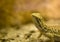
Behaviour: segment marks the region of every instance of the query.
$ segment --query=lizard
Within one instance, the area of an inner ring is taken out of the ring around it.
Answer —
[[[46,24],[43,17],[40,13],[36,12],[37,13],[32,13],[32,18],[33,22],[37,28],[40,32],[41,33],[40,38],[43,34],[44,35],[52,40],[51,41],[51,42],[55,42],[55,40],[58,41],[60,41],[60,29],[58,28],[57,30],[55,27],[51,27],[51,28],[48,26]]]

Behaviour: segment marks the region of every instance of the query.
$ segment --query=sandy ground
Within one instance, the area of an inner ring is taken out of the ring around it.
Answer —
[[[9,33],[5,36],[1,38],[3,39],[0,39],[0,42],[43,42],[38,38],[40,34],[40,33],[37,28],[36,28],[34,24],[30,23],[30,24],[23,25],[18,29],[17,30],[12,28],[10,28],[7,30],[5,31]],[[53,20],[52,22],[50,21],[46,23],[48,24],[47,25],[51,26],[52,25],[53,27],[53,24],[56,28],[56,26],[60,27],[60,25],[58,24],[60,24],[59,20],[57,25],[56,21],[54,22]],[[42,35],[41,39],[43,39],[43,41],[47,40],[48,38],[43,35]],[[2,36],[2,35],[1,34],[1,36]],[[48,42],[49,42],[49,41],[48,40]]]
[[[25,25],[21,26],[23,27],[19,27],[21,28],[17,30],[12,28],[11,27],[8,31],[7,29],[8,33],[4,38],[1,39],[7,39],[4,41],[6,42],[10,42],[8,41],[13,42],[26,42],[31,41],[28,39],[33,39],[31,38],[36,39],[37,39],[37,38],[39,35],[40,34],[36,27],[35,28],[34,24],[29,24]],[[30,37],[27,36],[31,35],[30,36]],[[2,40],[0,41],[3,42]]]

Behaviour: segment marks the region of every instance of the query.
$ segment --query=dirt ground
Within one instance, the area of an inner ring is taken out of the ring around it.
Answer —
[[[40,33],[33,23],[28,23],[30,24],[23,25],[18,29],[16,29],[10,28],[5,31],[6,33],[7,31],[7,35],[3,35],[5,36],[1,35],[0,36],[2,36],[4,37],[0,38],[0,42],[51,42],[49,41],[45,41],[50,39],[48,38],[43,35],[41,36],[43,37],[39,38]],[[60,19],[58,22],[56,20],[55,22],[51,20],[52,21],[47,22],[47,25],[51,26],[51,25],[56,27],[56,26],[60,27],[60,24],[59,26],[60,22],[59,23]],[[42,39],[44,40],[41,40]]]

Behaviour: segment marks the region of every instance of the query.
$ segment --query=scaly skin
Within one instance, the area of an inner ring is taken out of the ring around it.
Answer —
[[[40,13],[32,13],[32,15],[33,21],[35,25],[37,28],[41,33],[40,38],[42,34],[43,35],[44,35],[52,40],[50,41],[53,42],[56,40],[56,41],[60,41],[60,28],[58,28],[58,29],[54,27],[50,27],[46,25],[44,19],[41,15]]]

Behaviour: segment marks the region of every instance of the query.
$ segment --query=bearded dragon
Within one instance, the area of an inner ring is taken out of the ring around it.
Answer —
[[[58,41],[60,41],[60,28],[51,27],[47,26],[44,20],[44,19],[41,14],[37,12],[38,13],[32,13],[32,18],[33,22],[37,28],[41,33],[40,37],[41,36],[44,35],[52,40],[51,41],[51,42],[55,42],[55,40]]]

